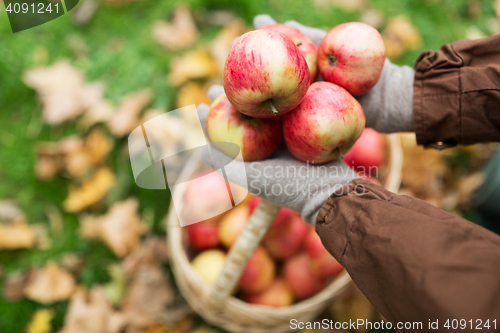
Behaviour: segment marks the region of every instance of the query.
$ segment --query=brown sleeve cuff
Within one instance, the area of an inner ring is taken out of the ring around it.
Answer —
[[[441,149],[459,144],[471,144],[481,142],[500,141],[500,115],[498,111],[500,104],[500,35],[486,39],[478,40],[463,40],[450,44],[444,45],[438,52],[428,51],[423,52],[416,61],[415,68],[414,93],[414,126],[418,143],[425,146]]]
[[[363,197],[357,199],[364,200],[375,200],[390,201],[397,195],[386,190],[382,187],[362,178],[358,178],[350,182],[332,194],[327,200],[320,210],[316,219],[316,232],[320,224],[325,227],[327,224],[332,233],[339,236],[327,248],[338,261],[342,264],[342,258],[349,241],[349,236],[352,229],[353,225],[357,220],[360,213],[355,205],[345,204],[352,196]],[[343,215],[340,217],[333,217],[338,214]],[[341,204],[342,210],[338,209]]]

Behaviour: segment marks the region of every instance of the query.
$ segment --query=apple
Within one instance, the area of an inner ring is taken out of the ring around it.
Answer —
[[[301,53],[304,57],[307,63],[309,69],[310,75],[310,82],[312,83],[316,80],[318,72],[317,65],[317,48],[315,44],[305,35],[301,31],[296,28],[282,24],[275,24],[262,27],[265,29],[269,29],[274,30],[280,32],[292,40],[299,49]]]
[[[192,266],[199,275],[203,281],[210,285],[214,285],[216,281],[223,268],[226,259],[226,255],[223,251],[215,249],[210,249],[212,250],[207,250],[200,253],[194,258],[192,262]]]
[[[227,97],[231,103],[238,111],[251,117],[268,118],[285,114],[295,108],[305,96],[310,83],[310,75],[307,63],[297,46],[289,38],[277,31],[268,29],[260,29],[243,34],[232,47],[226,60],[223,77],[223,84]]]
[[[291,288],[285,280],[281,278],[277,278],[277,279],[273,281],[271,285],[260,293],[251,293],[246,295],[244,299],[248,303],[253,304],[264,305],[272,307],[283,307],[291,305],[293,303],[294,297],[293,292]]]
[[[241,205],[241,204],[231,210],[223,216],[219,224],[218,235],[221,243],[227,248],[231,247],[234,243],[244,228],[248,220],[249,216],[249,207],[246,205]]]
[[[352,95],[343,88],[330,82],[315,82],[310,87],[305,97],[298,107],[284,117],[283,126],[283,133],[286,145],[293,156],[302,161],[318,164],[328,162],[340,157],[350,149],[361,134],[365,125],[365,118],[362,107]]]
[[[323,245],[319,236],[315,230],[311,229],[306,238],[304,243],[307,254],[310,256],[313,270],[315,274],[322,278],[334,277],[344,270],[344,268],[326,249]]]
[[[276,268],[274,262],[264,248],[259,246],[252,255],[249,260],[242,273],[239,283],[240,288],[244,291],[255,293],[261,292],[270,286],[275,277]]]
[[[309,227],[301,218],[299,214],[288,208],[281,208],[272,224],[263,241],[263,244],[273,258],[278,260],[290,258],[298,252],[301,248],[305,237],[308,233]]]
[[[197,221],[206,220],[210,217],[210,220],[215,221],[219,219],[219,214],[226,211],[231,208],[231,203],[226,183],[222,175],[216,172],[199,172],[192,178],[197,181],[189,182],[183,197],[186,203],[188,213],[189,213],[192,220]]]
[[[288,259],[285,263],[283,270],[284,277],[294,293],[300,300],[311,296],[315,294],[323,288],[325,284],[325,280],[314,273],[311,258],[306,253],[302,253],[292,258]]]
[[[219,228],[218,224],[212,221],[208,220],[209,221],[203,221],[189,225],[185,227],[187,231],[189,241],[191,245],[195,248],[199,250],[203,250],[215,247],[219,245]]]
[[[359,22],[351,22],[338,25],[329,31],[320,44],[318,48],[318,68],[323,78],[327,81],[332,82],[341,86],[355,96],[364,94],[370,90],[377,82],[380,77],[384,64],[386,55],[384,43],[380,34],[376,29],[367,24]]]
[[[236,144],[241,150],[242,156],[244,161],[251,161],[262,160],[268,157],[279,147],[282,137],[282,121],[281,117],[269,119],[263,119],[250,117],[237,111],[230,102],[224,93],[216,99],[212,104],[207,117],[206,124],[207,132],[209,139],[213,142],[230,142]],[[225,151],[224,146],[217,147],[231,157],[231,151]]]
[[[370,128],[365,128],[362,134],[350,150],[345,155],[344,162],[353,168],[354,170],[370,177],[378,175],[378,168],[383,163],[385,156],[385,150],[386,142],[383,135]],[[372,176],[372,170],[376,171],[376,174]]]

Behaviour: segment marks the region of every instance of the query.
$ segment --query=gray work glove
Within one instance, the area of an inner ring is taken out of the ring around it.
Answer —
[[[272,202],[282,207],[288,207],[301,214],[304,221],[314,225],[318,212],[330,195],[354,179],[359,178],[357,174],[349,168],[346,164],[339,160],[321,165],[312,165],[299,161],[293,157],[284,145],[268,159],[260,161],[251,162],[235,161],[229,164],[232,158],[211,146],[211,158],[207,154],[202,158],[217,170],[223,165],[228,178],[242,186],[247,185],[249,192]],[[209,106],[201,103],[198,107],[198,115],[206,133],[206,120],[209,110]],[[212,101],[224,92],[222,85],[215,85],[210,88],[208,95]],[[246,177],[242,172],[243,168],[246,172]]]
[[[392,64],[387,58],[380,78],[377,83],[369,92],[364,95],[355,97],[360,103],[365,113],[366,121],[366,127],[370,127],[379,132],[385,133],[402,132],[414,132],[413,117],[413,92],[414,70],[407,66],[399,66]],[[284,24],[297,28],[314,42],[317,47],[327,32],[321,29],[309,27],[303,25],[295,21],[288,21]],[[257,15],[254,19],[254,25],[256,29],[277,23],[270,15]]]

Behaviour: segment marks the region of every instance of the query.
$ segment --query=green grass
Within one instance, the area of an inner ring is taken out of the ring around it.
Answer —
[[[36,137],[29,137],[28,125],[41,123],[41,107],[34,92],[21,82],[22,73],[35,65],[33,54],[36,49],[45,48],[48,54],[45,66],[60,58],[69,58],[76,67],[83,70],[90,81],[98,80],[107,84],[106,97],[116,102],[126,93],[148,86],[154,90],[155,96],[152,106],[173,109],[175,91],[166,81],[171,59],[180,53],[165,52],[153,39],[150,32],[152,21],[159,19],[167,19],[172,9],[178,1],[143,0],[120,8],[101,6],[87,27],[74,27],[69,14],[41,26],[15,34],[11,33],[3,5],[0,14],[0,198],[8,198],[16,200],[32,222],[47,223],[46,208],[50,204],[59,207],[66,196],[69,180],[60,177],[48,182],[42,182],[34,177],[35,146],[38,141],[55,141],[77,132],[73,124],[52,128],[44,124]],[[372,6],[383,12],[386,17],[407,14],[422,34],[425,43],[421,49],[406,53],[396,63],[411,65],[422,50],[439,48],[442,44],[463,38],[468,27],[474,25],[486,32],[486,18],[494,16],[490,1],[481,1],[483,15],[475,21],[467,17],[467,0],[387,0],[373,2]],[[76,215],[64,214],[64,234],[53,241],[53,246],[45,251],[36,250],[0,251],[0,264],[9,272],[44,263],[48,260],[58,260],[62,253],[70,251],[80,253],[85,257],[85,267],[78,281],[88,286],[108,281],[109,277],[105,269],[108,264],[118,260],[102,243],[85,241],[77,236],[78,224]],[[250,23],[254,15],[269,12],[277,21],[296,20],[305,24],[327,29],[340,23],[359,19],[359,13],[347,13],[335,8],[315,8],[308,2],[278,0],[274,1],[256,0],[190,0],[190,5],[199,12],[215,9],[230,9]],[[135,186],[126,152],[126,140],[120,140],[116,145],[110,157],[110,162],[118,177],[118,185],[99,209],[103,212],[112,201],[130,196],[139,198],[141,210],[151,207],[155,210],[154,233],[164,234],[160,219],[166,214],[169,197],[165,191],[144,190]],[[0,297],[0,332],[14,333],[23,331],[33,312],[42,305],[27,300],[11,303]],[[57,331],[62,325],[67,302],[62,302],[51,306],[57,311],[53,323]],[[217,28],[202,26],[202,43],[215,35]],[[74,53],[70,40],[79,40],[86,48],[83,54]],[[121,45],[118,51],[111,45]]]

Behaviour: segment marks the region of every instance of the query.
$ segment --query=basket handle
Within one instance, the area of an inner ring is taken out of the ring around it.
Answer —
[[[235,289],[239,281],[241,275],[248,261],[268,230],[280,207],[270,202],[263,199],[256,208],[250,217],[243,230],[229,251],[223,268],[216,282],[208,296],[211,303],[219,306],[223,304],[224,298],[229,297]]]

